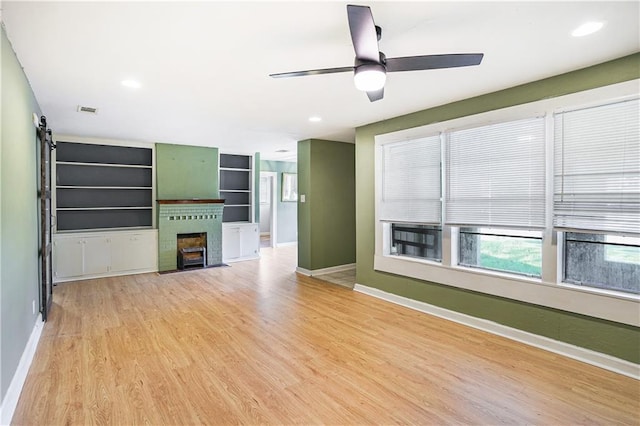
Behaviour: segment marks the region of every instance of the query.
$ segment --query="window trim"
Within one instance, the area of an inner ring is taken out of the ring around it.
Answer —
[[[552,211],[548,204],[553,202],[553,179],[546,179],[547,198],[546,224],[542,239],[542,278],[538,279],[457,265],[458,228],[442,225],[442,264],[419,259],[388,255],[390,246],[390,238],[386,225],[379,220],[378,205],[381,194],[381,145],[418,138],[428,134],[440,133],[455,129],[484,125],[542,115],[552,122],[553,112],[624,100],[638,96],[638,79],[590,90],[491,111],[375,136],[375,160],[374,203],[375,237],[374,270],[516,300],[640,327],[640,318],[637,314],[640,303],[640,295],[620,292],[592,287],[577,286],[562,282],[563,271],[562,250],[563,233],[552,229]],[[553,172],[553,152],[547,145],[546,154],[547,176]],[[553,128],[547,120],[546,143],[552,143]]]

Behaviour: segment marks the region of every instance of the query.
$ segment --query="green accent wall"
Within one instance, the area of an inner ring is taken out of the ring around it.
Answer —
[[[355,263],[355,146],[349,143],[313,139],[298,142],[298,191],[299,195],[298,208],[298,266],[311,271],[336,266]],[[299,202],[302,195],[306,195],[306,203]]]
[[[37,319],[37,314],[32,314],[32,302],[39,306],[38,204],[37,191],[39,172],[37,165],[37,135],[32,119],[32,114],[42,115],[40,109],[27,79],[5,33],[4,28],[0,28],[1,67],[0,162],[0,322],[0,400],[4,400],[7,390],[16,370]]]
[[[473,316],[606,354],[640,364],[640,328],[512,300],[463,290],[439,284],[374,271],[374,161],[375,135],[382,134],[531,102],[640,78],[640,54],[635,54],[595,66],[496,92],[460,101],[361,127],[356,130],[356,188],[357,282],[363,285]]]
[[[311,182],[311,140],[298,141],[297,152],[298,196],[297,211],[298,233],[298,267],[310,269],[311,261],[311,249],[312,245],[311,234],[311,205],[309,201],[311,198],[310,194]],[[305,203],[300,202],[301,195],[308,197]]]
[[[281,244],[285,243],[296,242],[298,230],[297,223],[297,211],[299,203],[293,202],[281,202],[282,186],[282,173],[297,173],[297,162],[273,161],[262,160],[261,163],[261,172],[273,172],[277,173],[276,182],[277,201],[275,206],[277,214],[277,228],[276,243]],[[260,206],[258,198],[257,206]]]
[[[202,147],[166,144],[156,144],[156,165],[157,199],[188,199],[192,198],[209,199],[219,199],[219,184],[218,179],[219,169],[217,148]]]

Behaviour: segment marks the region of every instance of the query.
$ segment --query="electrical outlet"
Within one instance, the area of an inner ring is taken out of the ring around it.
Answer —
[[[303,203],[305,203],[306,202],[306,198],[305,194],[301,194],[300,198],[300,202]]]
[[[36,301],[34,300],[32,300],[32,314],[34,314],[35,316],[36,310]]]

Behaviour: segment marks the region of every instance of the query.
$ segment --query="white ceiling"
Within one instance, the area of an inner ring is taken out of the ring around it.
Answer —
[[[277,154],[277,150],[288,149],[295,153],[297,140],[317,138],[354,142],[354,127],[577,69],[640,51],[639,2],[453,2],[356,2],[371,7],[376,24],[384,28],[380,48],[388,57],[448,53],[486,53],[482,64],[477,67],[388,74],[384,100],[370,104],[365,94],[354,89],[351,73],[281,79],[270,79],[269,73],[352,65],[354,55],[348,28],[345,2],[40,2],[4,0],[1,5],[5,29],[52,129],[58,134],[220,147],[222,151],[240,153],[261,152],[264,159],[288,159],[292,153]],[[571,37],[571,31],[589,19],[606,22],[602,31],[582,38]],[[138,80],[143,86],[138,90],[124,87],[119,83],[126,78]],[[78,104],[100,109],[96,116],[76,112]],[[310,123],[309,116],[322,116],[321,123]]]

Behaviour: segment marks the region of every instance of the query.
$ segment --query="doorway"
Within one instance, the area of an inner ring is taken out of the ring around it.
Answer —
[[[274,172],[260,172],[260,221],[259,225],[260,231],[260,248],[277,247],[277,177],[278,173]]]

